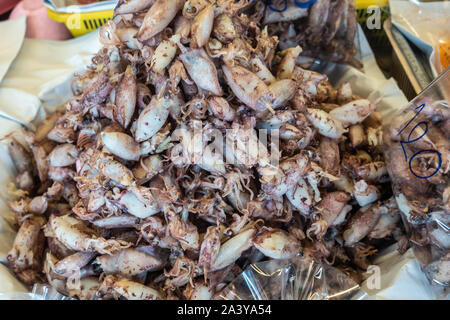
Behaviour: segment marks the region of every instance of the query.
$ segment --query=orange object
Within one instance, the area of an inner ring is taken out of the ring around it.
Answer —
[[[446,42],[441,42],[439,46],[440,60],[443,69],[444,69],[448,67],[450,63],[450,43]]]

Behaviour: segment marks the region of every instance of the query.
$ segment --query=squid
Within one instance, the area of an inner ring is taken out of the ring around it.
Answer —
[[[99,237],[90,229],[84,225],[78,220],[69,216],[60,216],[62,217],[51,216],[48,223],[49,230],[49,234],[53,235],[67,247],[73,250],[89,252],[94,251],[107,254],[130,246],[130,244],[124,241],[111,239],[106,239]]]
[[[169,0],[120,0],[110,21],[102,26],[99,36],[102,47],[82,74],[76,75],[72,85],[73,96],[65,105],[65,111],[49,114],[35,132],[23,130],[25,145],[17,134],[5,139],[17,177],[8,185],[9,203],[19,230],[7,258],[11,270],[23,283],[47,282],[62,294],[78,299],[209,299],[228,295],[227,285],[252,263],[277,259],[295,259],[298,255],[340,268],[353,276],[355,267],[367,268],[370,257],[396,240],[402,252],[412,243],[423,246],[433,243],[438,250],[446,250],[449,246],[446,236],[449,190],[445,184],[449,166],[445,102],[432,103],[409,124],[416,127],[412,133],[398,125],[384,127],[377,103],[360,97],[347,81],[334,88],[326,75],[312,70],[315,58],[324,56],[321,47],[333,53],[332,60],[353,61],[355,28],[353,5],[348,1],[318,0],[305,9],[297,1]],[[437,255],[426,263],[431,278],[444,281],[446,261]],[[397,160],[426,148],[441,153],[441,164],[435,153],[422,152],[410,162]],[[437,171],[434,176],[417,182],[410,169],[424,175]],[[428,120],[429,128],[417,124]],[[395,196],[386,200],[391,195],[390,182]],[[398,142],[418,139],[402,145]]]
[[[14,241],[13,248],[8,252],[7,259],[12,270],[22,281],[28,284],[32,284],[39,279],[39,275],[42,267],[43,262],[44,240],[45,242],[44,234],[41,230],[42,220],[30,218],[25,220],[22,224]]]
[[[147,12],[138,33],[138,40],[142,42],[146,41],[150,39],[158,33],[165,29],[176,15],[182,8],[185,2],[181,0],[156,0],[154,4],[150,8]]]

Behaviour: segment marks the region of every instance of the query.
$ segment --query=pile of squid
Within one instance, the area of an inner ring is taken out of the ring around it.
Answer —
[[[399,207],[405,220],[405,225],[417,257],[429,278],[437,284],[446,286],[450,285],[450,142],[450,112],[448,100],[419,99],[394,119],[385,129],[386,158],[388,170],[393,178],[392,184],[394,193]]]
[[[316,58],[322,60],[349,64],[357,68],[362,68],[362,64],[357,58],[357,52],[355,44],[355,39],[357,32],[357,26],[356,11],[353,0],[317,0],[308,8],[304,8],[298,5],[298,1],[290,0],[278,0],[274,1],[269,1],[265,7],[261,2],[258,6],[264,7],[264,15],[262,21],[269,26],[269,33],[279,37],[279,46],[282,50],[299,45],[303,48],[302,56],[306,62],[310,58]]]
[[[288,259],[298,255],[337,267],[359,283],[363,272],[380,249],[397,241],[407,247],[396,203],[393,197],[381,146],[383,142],[380,116],[374,103],[353,93],[349,83],[343,83],[335,90],[325,75],[297,66],[301,46],[279,51],[279,38],[270,35],[257,16],[246,13],[253,1],[157,0],[120,1],[113,17],[100,31],[100,40],[104,46],[94,57],[88,69],[73,81],[74,96],[65,106],[65,110],[51,114],[33,131],[25,130],[25,140],[9,136],[9,151],[18,173],[14,193],[17,199],[9,203],[19,229],[8,259],[11,270],[25,283],[47,282],[62,294],[81,299],[220,299],[223,289],[250,264],[269,259]],[[204,153],[216,139],[217,132],[225,134],[232,147]],[[259,140],[262,130],[279,133],[279,148],[270,147],[275,140],[271,134],[266,145]],[[193,143],[196,131],[203,137],[200,148]],[[275,166],[268,154],[280,160]]]

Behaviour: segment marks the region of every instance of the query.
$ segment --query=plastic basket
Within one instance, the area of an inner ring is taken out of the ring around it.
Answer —
[[[47,7],[47,12],[49,17],[53,20],[64,23],[73,36],[76,37],[83,35],[96,29],[100,27],[113,17],[113,10],[108,10],[91,12],[87,12],[67,13],[54,11]]]

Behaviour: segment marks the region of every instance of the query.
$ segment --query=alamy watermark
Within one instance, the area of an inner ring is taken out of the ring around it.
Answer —
[[[371,265],[367,268],[366,273],[367,277],[368,276],[366,280],[367,288],[371,290],[380,290],[381,288],[381,270],[379,266],[375,265]]]
[[[264,167],[268,165],[274,167],[278,167],[281,154],[279,150],[280,138],[280,130],[276,128],[270,129],[255,129],[249,124],[238,125],[234,127],[222,130],[213,127],[208,125],[203,125],[202,121],[194,120],[187,126],[178,128],[171,134],[171,142],[179,142],[171,151],[170,157],[174,163],[182,165],[198,165],[204,168],[209,168],[213,166],[217,169],[225,164],[232,165],[244,165],[248,167],[259,165]],[[256,121],[252,118],[249,122]]]
[[[381,15],[382,9],[378,6],[372,5],[368,7],[366,12],[371,15],[367,17],[366,24],[367,29],[372,30],[376,29],[378,30],[382,28],[381,21]]]

